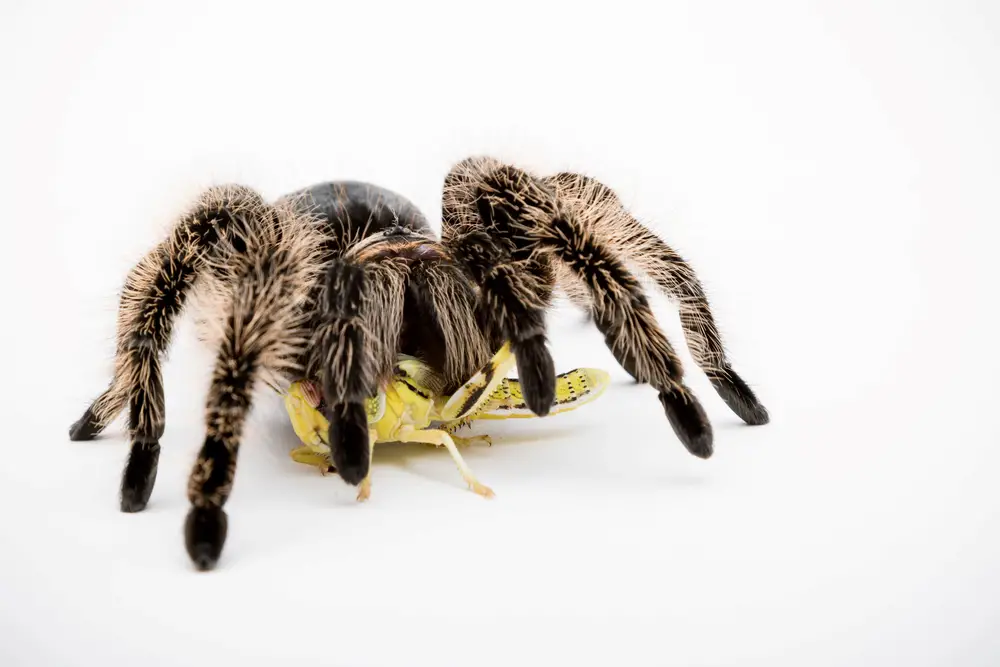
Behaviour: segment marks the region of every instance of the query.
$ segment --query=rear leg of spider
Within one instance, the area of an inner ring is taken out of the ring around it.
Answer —
[[[730,409],[749,425],[760,425],[768,423],[770,415],[744,380],[732,368],[704,288],[692,266],[673,249],[629,212],[612,189],[596,180],[580,174],[561,173],[544,180],[554,187],[561,200],[581,218],[587,231],[610,247],[625,261],[634,265],[654,282],[661,291],[678,306],[685,339],[693,358],[709,379],[713,387]],[[566,290],[580,302],[579,287],[574,281],[567,281]]]
[[[631,295],[627,304],[619,303],[614,306],[600,306],[594,323],[605,336],[605,342],[623,368],[640,383],[649,384],[658,390],[658,397],[674,433],[691,454],[706,459],[713,454],[713,431],[709,420],[701,404],[683,381],[683,372],[680,362],[662,331],[656,323],[642,292]]]
[[[609,348],[623,368],[641,382],[650,384],[657,389],[667,417],[675,433],[690,453],[702,458],[710,457],[713,450],[712,428],[700,404],[683,382],[683,369],[671,345],[657,323],[639,283],[612,249],[581,224],[576,212],[559,200],[554,192],[529,174],[508,165],[495,165],[482,176],[481,199],[485,199],[492,211],[493,219],[513,228],[517,237],[529,239],[530,247],[548,251],[571,271],[589,291],[591,299],[591,313]]]
[[[733,370],[729,364],[725,364],[720,369],[708,377],[716,391],[730,409],[742,419],[746,424],[754,426],[767,424],[770,420],[768,412],[745,381]]]

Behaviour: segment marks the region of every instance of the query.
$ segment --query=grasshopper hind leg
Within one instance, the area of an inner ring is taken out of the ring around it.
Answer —
[[[452,437],[447,432],[440,430],[418,430],[407,426],[398,436],[401,442],[415,442],[432,444],[445,447],[451,455],[463,478],[473,492],[487,498],[492,498],[495,494],[489,487],[480,483],[462,457]]]
[[[365,501],[370,497],[371,489],[371,461],[374,449],[377,439],[377,433],[375,429],[370,428],[369,433],[369,470],[368,474],[362,481],[359,486],[358,494],[356,499],[360,502]]]

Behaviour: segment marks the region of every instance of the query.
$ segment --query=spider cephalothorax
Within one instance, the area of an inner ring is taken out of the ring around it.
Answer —
[[[651,280],[677,302],[688,348],[723,400],[748,424],[767,423],[767,412],[729,363],[702,287],[690,266],[628,212],[609,188],[585,176],[567,173],[542,178],[486,157],[459,162],[445,178],[440,241],[416,206],[397,194],[361,182],[324,183],[269,202],[244,186],[210,188],[128,275],[120,301],[114,374],[110,386],[70,429],[73,440],[93,439],[128,406],[131,447],[121,483],[121,509],[132,512],[145,508],[153,488],[164,421],[161,357],[168,349],[174,321],[191,300],[218,354],[206,404],[206,438],[190,478],[186,546],[199,568],[212,567],[222,551],[227,523],[223,507],[231,490],[243,427],[255,387],[264,383],[280,389],[305,378],[320,387],[332,465],[345,481],[357,486],[369,477],[371,450],[366,402],[391,382],[399,355],[417,358],[427,373],[422,380],[442,396],[457,391],[507,343],[516,363],[524,404],[539,417],[548,414],[555,398],[556,376],[545,333],[545,313],[558,287],[589,312],[618,362],[638,381],[654,387],[675,433],[691,453],[706,458],[712,454],[712,431],[702,407],[684,383],[681,364],[654,317],[635,271]]]

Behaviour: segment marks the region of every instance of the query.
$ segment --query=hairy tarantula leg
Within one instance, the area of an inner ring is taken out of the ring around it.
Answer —
[[[561,213],[533,231],[541,247],[548,247],[584,280],[593,295],[593,312],[595,324],[604,336],[609,349],[623,368],[639,381],[650,384],[659,391],[659,398],[675,433],[691,453],[702,458],[711,457],[713,436],[710,423],[701,405],[683,382],[683,368],[671,345],[656,321],[646,297],[636,279],[608,248],[578,225],[569,213]]]
[[[80,418],[72,424],[69,430],[70,440],[75,441],[89,441],[98,436],[106,427],[124,409],[125,401],[114,384],[107,389],[88,407]],[[105,417],[101,418],[102,413]]]
[[[678,307],[686,342],[694,360],[706,375],[721,398],[746,424],[759,425],[769,423],[768,412],[729,362],[719,330],[703,287],[692,266],[658,236],[635,218],[626,208],[611,188],[587,176],[569,173],[561,173],[544,180],[556,188],[558,198],[572,209],[589,232],[601,238],[627,262],[631,263],[652,280]],[[582,305],[583,298],[577,286],[571,283],[564,287],[576,305]]]
[[[320,378],[328,407],[324,414],[329,423],[328,440],[334,465],[343,480],[357,486],[368,476],[370,464],[367,400],[377,394],[379,385],[390,377],[394,366],[402,323],[405,288],[405,264],[391,259],[370,261],[363,266],[338,258],[331,263],[325,279],[321,318],[314,337],[309,376]]]
[[[444,446],[450,453],[463,478],[473,492],[487,498],[492,498],[495,494],[491,489],[478,481],[460,454],[451,436],[443,430],[417,430],[410,426],[405,426],[400,429],[398,436],[401,442],[412,442],[433,444],[439,446]]]
[[[227,517],[223,508],[232,490],[241,440],[246,419],[251,409],[254,389],[264,373],[283,373],[295,367],[304,341],[300,339],[308,317],[300,303],[318,275],[315,248],[287,233],[283,240],[276,237],[260,239],[260,246],[248,248],[245,258],[232,260],[233,265],[243,265],[241,269],[234,269],[234,291],[206,402],[206,438],[189,478],[188,497],[192,506],[185,523],[185,542],[189,556],[200,570],[212,569],[220,556],[227,534]],[[298,230],[304,236],[309,230]]]
[[[373,393],[375,382],[370,373],[370,363],[365,357],[368,341],[362,317],[362,303],[364,298],[365,278],[364,267],[337,259],[329,266],[324,287],[326,291],[323,318],[316,333],[315,353],[324,355],[310,375],[321,379],[327,406],[323,416],[329,421],[328,441],[334,466],[343,480],[356,486],[368,475],[369,465],[367,416],[362,400]]]
[[[256,218],[265,205],[260,196],[247,188],[225,186],[207,190],[172,229],[169,236],[139,261],[125,281],[119,305],[114,376],[110,386],[71,428],[70,439],[83,440],[94,438],[128,405],[131,448],[122,478],[121,491],[121,509],[128,512],[139,511],[146,506],[154,484],[159,453],[159,441],[164,429],[164,405],[160,358],[168,349],[174,321],[183,308],[191,287],[206,264],[206,257],[223,237],[229,237],[236,228]]]
[[[553,188],[521,169],[487,158],[472,158],[459,165],[463,170],[474,174],[476,205],[482,217],[489,217],[495,230],[518,248],[518,253],[531,257],[540,250],[543,257],[551,253],[577,276],[590,292],[595,323],[618,362],[635,378],[656,388],[674,432],[692,454],[706,459],[712,452],[712,429],[701,406],[682,381],[683,369],[669,342],[659,327],[638,282],[609,247],[582,226],[571,208],[561,202]]]
[[[519,231],[515,222],[523,207],[523,202],[512,202],[491,197],[497,192],[495,180],[504,178],[503,165],[487,159],[470,158],[458,163],[446,177],[443,198],[443,242],[469,272],[481,291],[479,313],[486,336],[494,342],[508,340],[514,353],[526,404],[538,416],[549,414],[555,398],[555,373],[553,360],[547,346],[544,315],[552,295],[554,275],[548,261],[534,257],[530,243]]]
[[[111,384],[71,427],[70,434],[72,440],[89,440],[104,430],[128,404],[139,380],[144,374],[136,349],[151,344],[157,354],[162,354],[168,346],[174,319],[183,307],[190,287],[203,264],[203,252],[214,245],[247,215],[254,216],[265,206],[263,199],[255,191],[237,186],[223,186],[207,190],[173,228],[169,236],[139,261],[126,278],[119,303],[115,368]]]
[[[481,289],[482,298],[479,314],[486,331],[500,331],[500,337],[508,340],[515,358],[527,405],[539,416],[548,415],[554,400],[555,368],[547,346],[544,317],[546,302],[539,294],[548,290],[547,284],[524,267],[525,262],[514,262],[487,233],[479,231],[473,231],[451,239],[450,243],[454,253],[466,266]]]

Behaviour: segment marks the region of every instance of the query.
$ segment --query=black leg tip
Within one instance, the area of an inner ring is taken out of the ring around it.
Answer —
[[[769,423],[770,419],[767,410],[759,401],[745,381],[730,367],[726,367],[719,376],[710,378],[712,384],[716,391],[730,409],[742,419],[747,425],[763,425]]]
[[[121,511],[130,513],[141,511],[146,507],[154,485],[157,471],[160,448],[158,442],[146,443],[135,442],[132,447],[122,478],[121,491]]]
[[[69,436],[72,441],[86,441],[94,439],[102,430],[91,408],[88,408],[82,416],[69,428]]]
[[[121,494],[120,505],[121,511],[125,513],[135,513],[144,510],[148,503],[148,493],[145,498],[133,490],[127,489],[123,489]]]
[[[190,510],[185,523],[185,543],[188,554],[196,568],[201,571],[205,571],[213,569],[219,559],[226,539],[228,526],[227,515],[221,507],[195,507]]]
[[[713,453],[713,434],[711,425],[701,405],[691,393],[683,390],[660,391],[659,398],[674,432],[691,454],[703,459],[709,459]]]
[[[330,424],[329,431],[329,439],[334,467],[345,482],[356,486],[368,475],[370,464],[370,449],[368,433],[367,415],[363,403],[348,403],[334,406],[327,416]]]
[[[512,343],[512,351],[515,356],[523,397],[528,408],[540,418],[549,414],[555,400],[556,377],[554,363],[543,336],[537,336],[524,341]]]

